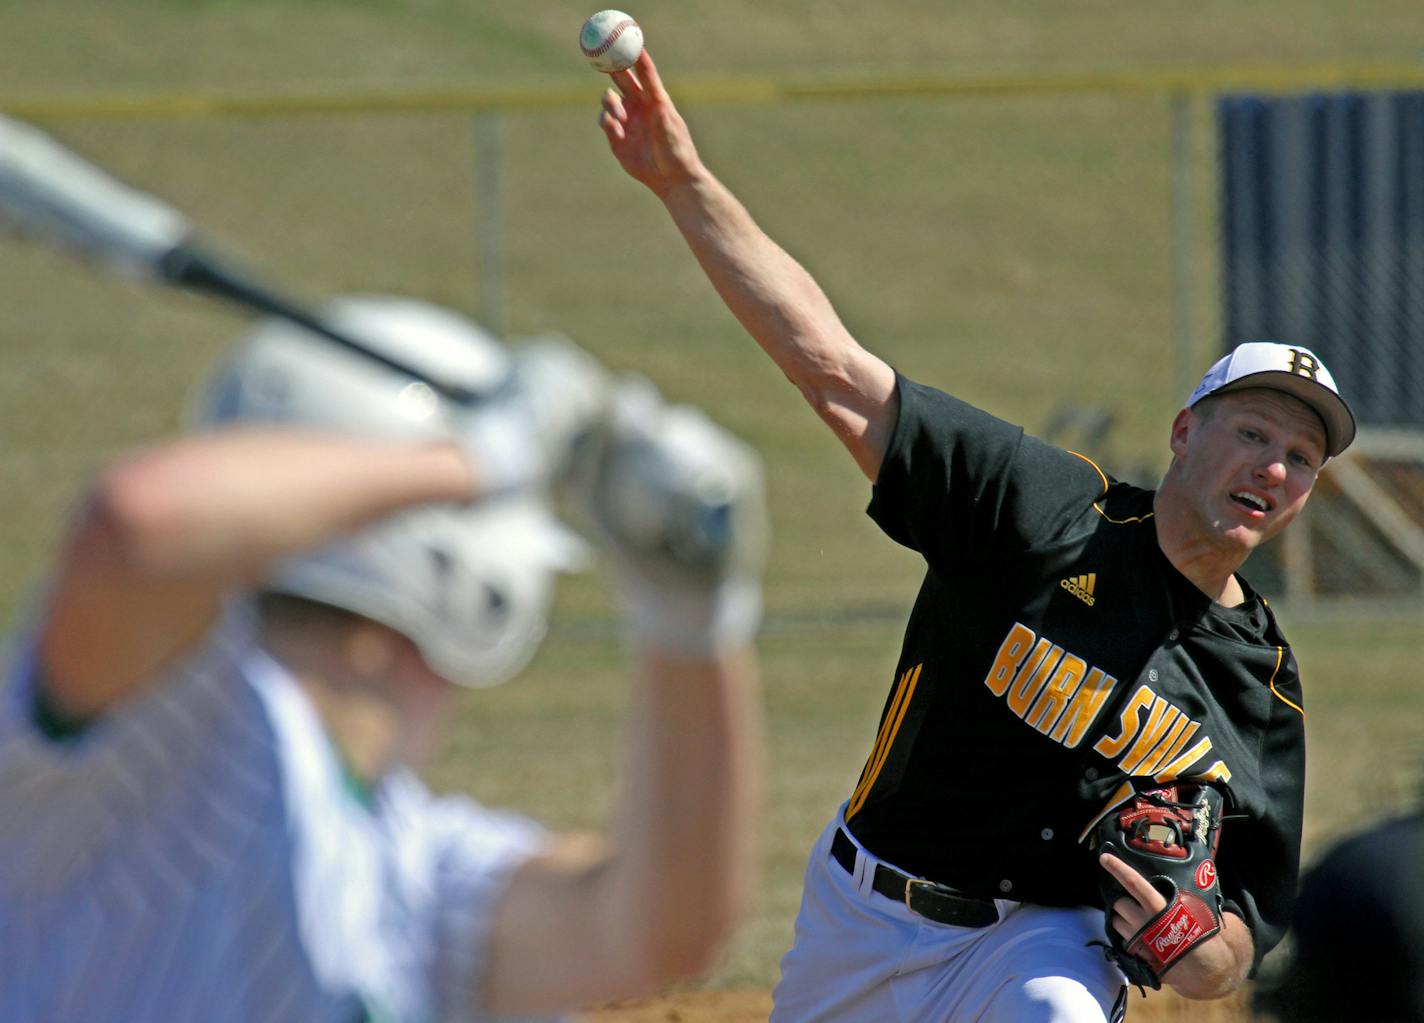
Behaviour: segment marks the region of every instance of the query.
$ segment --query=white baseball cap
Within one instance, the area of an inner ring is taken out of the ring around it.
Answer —
[[[1318,357],[1307,348],[1271,341],[1255,341],[1241,344],[1209,368],[1187,402],[1188,409],[1209,395],[1256,387],[1282,391],[1302,401],[1318,415],[1325,428],[1327,456],[1333,457],[1344,451],[1354,439],[1356,432],[1355,417],[1339,392],[1332,375]]]

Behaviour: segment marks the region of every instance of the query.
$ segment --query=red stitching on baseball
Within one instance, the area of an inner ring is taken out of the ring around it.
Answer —
[[[603,55],[614,45],[625,29],[631,26],[636,26],[636,20],[629,18],[617,24],[611,31],[603,43],[598,48],[591,50],[581,45],[581,50],[586,57],[595,57]]]

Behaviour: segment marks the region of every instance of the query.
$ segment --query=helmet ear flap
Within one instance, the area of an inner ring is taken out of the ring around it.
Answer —
[[[527,665],[547,631],[547,608],[552,597],[553,567],[502,556],[498,549],[501,542],[495,531],[487,537],[462,537],[447,545],[438,541],[426,547],[432,570],[430,577],[430,621],[416,626],[414,638],[430,666],[445,677],[467,685],[488,686],[505,680]]]
[[[476,508],[423,508],[402,514],[314,552],[288,559],[275,572],[272,589],[345,609],[387,625],[413,641],[430,668],[452,682],[484,688],[509,679],[529,662],[545,634],[556,573],[578,566],[569,556],[569,536],[545,508],[530,500],[507,500]]]

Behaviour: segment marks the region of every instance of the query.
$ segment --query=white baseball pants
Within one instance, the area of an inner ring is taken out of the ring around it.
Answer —
[[[871,889],[877,859],[858,845],[854,877],[832,858],[829,847],[842,818],[839,811],[814,845],[808,866],[793,946],[783,958],[770,1023],[1106,1023],[1123,1019],[1127,988],[1123,976],[1090,941],[1102,939],[1103,918],[1100,910],[1050,908],[998,899],[1001,921],[981,929],[937,924]]]

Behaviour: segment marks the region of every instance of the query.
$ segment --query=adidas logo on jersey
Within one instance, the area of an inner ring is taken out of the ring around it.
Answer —
[[[1096,577],[1096,573],[1089,574],[1066,578],[1060,581],[1060,586],[1089,606],[1094,605],[1095,601],[1094,593]]]

